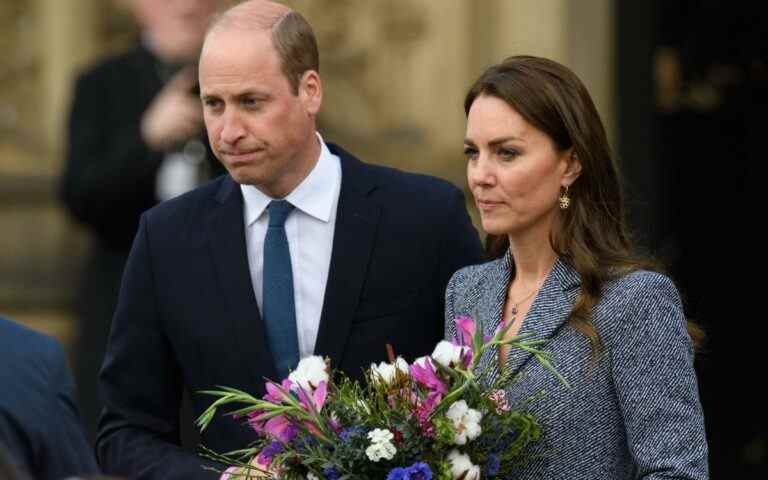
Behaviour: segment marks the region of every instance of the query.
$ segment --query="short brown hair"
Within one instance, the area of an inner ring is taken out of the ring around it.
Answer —
[[[312,27],[302,15],[295,11],[291,11],[277,22],[272,29],[272,41],[280,59],[282,70],[292,87],[294,94],[298,94],[299,84],[304,73],[312,69],[319,73],[319,54],[316,39]]]

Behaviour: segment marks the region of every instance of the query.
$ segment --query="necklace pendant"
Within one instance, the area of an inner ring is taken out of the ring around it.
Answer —
[[[513,316],[517,315],[518,311],[517,307],[516,305],[512,307],[511,313]]]

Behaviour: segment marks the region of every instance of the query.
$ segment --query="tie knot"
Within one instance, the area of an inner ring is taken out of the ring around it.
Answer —
[[[276,227],[280,228],[284,227],[285,222],[289,214],[295,208],[292,204],[285,200],[272,200],[267,208],[269,215],[269,227]]]

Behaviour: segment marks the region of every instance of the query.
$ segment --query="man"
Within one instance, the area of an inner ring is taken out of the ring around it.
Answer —
[[[83,430],[74,397],[74,386],[63,350],[55,340],[0,317],[0,453],[7,451],[16,468],[38,480],[58,480],[69,476],[93,474],[98,472],[94,456]]]
[[[221,385],[260,394],[265,378],[280,379],[302,357],[313,353],[330,358],[332,366],[359,377],[364,367],[385,359],[387,342],[406,359],[430,353],[443,332],[444,289],[451,274],[460,267],[480,260],[480,243],[466,213],[462,192],[444,181],[364,164],[339,147],[324,143],[316,131],[316,117],[323,99],[314,34],[302,16],[279,4],[252,0],[227,11],[209,30],[201,56],[199,75],[206,127],[213,150],[230,174],[144,213],[125,273],[101,378],[106,406],[97,443],[98,456],[106,472],[143,479],[216,478],[201,468],[202,459],[177,447],[179,394],[184,386],[194,392]],[[220,453],[246,447],[254,433],[231,417],[217,418],[203,434],[202,444]],[[193,399],[195,413],[202,413],[212,398],[196,394]]]
[[[90,434],[94,436],[101,404],[98,400],[97,380],[119,288],[120,280],[141,213],[164,199],[197,186],[200,179],[207,180],[206,168],[214,163],[212,155],[207,155],[204,143],[202,111],[197,93],[196,63],[207,26],[219,0],[123,0],[134,15],[142,31],[142,42],[127,52],[107,59],[83,73],[76,82],[69,124],[66,164],[61,187],[62,198],[69,212],[93,234],[95,241],[87,262],[78,297],[79,333],[75,347],[75,372],[84,419]]]

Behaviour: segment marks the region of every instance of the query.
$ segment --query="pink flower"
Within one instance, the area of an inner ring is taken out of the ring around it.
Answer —
[[[496,406],[496,413],[500,415],[511,410],[508,402],[506,398],[506,394],[504,390],[500,390],[495,390],[490,393],[489,398]]]
[[[257,410],[258,411],[251,412],[247,414],[247,422],[249,425],[256,433],[261,434],[263,433],[264,422],[261,418],[265,411]]]
[[[458,345],[463,346],[472,346],[474,337],[476,330],[476,326],[474,321],[471,317],[465,316],[459,316],[454,320],[457,328]]]
[[[288,378],[282,381],[282,385],[278,385],[271,381],[266,383],[266,393],[263,398],[265,400],[277,404],[281,404],[288,394],[288,392],[295,386]]]
[[[431,361],[428,357],[423,357],[416,360],[410,367],[411,376],[419,383],[431,390],[442,394],[446,394],[448,390],[447,387],[437,373]]]
[[[297,390],[297,394],[299,398],[299,402],[306,411],[311,412],[320,412],[326,400],[327,394],[327,381],[321,381],[313,392],[307,392],[303,387],[299,386]]]
[[[416,416],[423,433],[428,436],[432,437],[434,434],[434,426],[429,418],[435,407],[439,404],[442,399],[442,394],[435,392],[431,392],[424,400],[418,403],[415,410]]]
[[[296,427],[290,423],[290,421],[284,416],[280,415],[272,418],[267,421],[263,428],[266,433],[281,442],[286,443],[292,440],[298,434]]]

